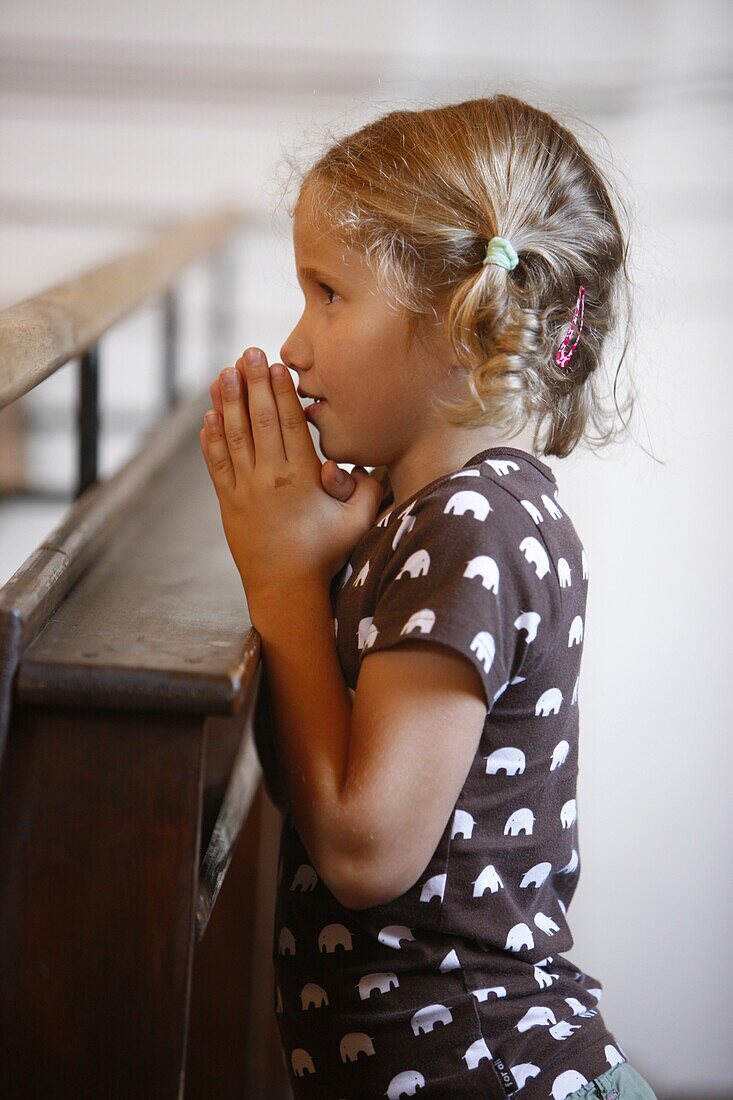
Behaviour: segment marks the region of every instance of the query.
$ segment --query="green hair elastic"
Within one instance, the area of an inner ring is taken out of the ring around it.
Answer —
[[[488,243],[486,255],[481,265],[495,264],[509,271],[513,270],[519,263],[518,255],[509,241],[499,236],[494,236]]]

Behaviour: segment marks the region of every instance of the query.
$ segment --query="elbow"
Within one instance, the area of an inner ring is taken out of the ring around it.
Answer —
[[[332,891],[341,906],[350,910],[365,910],[380,905],[385,905],[399,897],[400,893],[396,891],[374,890],[365,890],[362,883],[354,889],[339,888],[338,894]]]
[[[396,848],[392,837],[384,836],[372,820],[366,823],[351,818],[347,823],[342,819],[337,826],[332,822],[328,834],[328,848],[323,853],[321,878],[338,902],[345,908],[353,910],[364,910],[396,900],[416,882],[419,876],[412,861],[406,860],[404,851]]]
[[[338,893],[332,892],[340,905],[344,908],[350,910],[362,910],[371,908],[374,903],[369,899],[365,899],[360,895],[354,895],[341,890]]]
[[[341,868],[338,874],[333,877],[332,883],[326,883],[336,899],[344,908],[354,910],[363,910],[386,904],[400,897],[405,890],[391,881],[385,870],[384,864],[371,861],[369,863],[350,860],[347,866]]]
[[[357,863],[354,859],[350,859],[344,864],[335,860],[329,861],[328,869],[323,872],[321,876],[326,885],[339,904],[345,908],[353,910],[361,910],[371,907],[372,892],[370,888],[370,878],[365,872],[363,864]]]

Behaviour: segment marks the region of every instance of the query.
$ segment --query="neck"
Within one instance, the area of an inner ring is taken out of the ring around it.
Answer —
[[[405,452],[386,465],[394,500],[394,507],[399,507],[426,485],[463,467],[473,455],[490,448],[512,447],[534,455],[533,441],[534,429],[531,423],[520,433],[511,437],[501,438],[495,430],[488,428],[470,430],[451,427],[449,434],[440,441],[433,438],[417,441]]]

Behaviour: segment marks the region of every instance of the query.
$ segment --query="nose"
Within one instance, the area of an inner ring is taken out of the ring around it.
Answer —
[[[299,374],[309,369],[310,360],[307,354],[304,342],[296,337],[297,330],[297,326],[295,327],[280,348],[280,360],[289,368]]]

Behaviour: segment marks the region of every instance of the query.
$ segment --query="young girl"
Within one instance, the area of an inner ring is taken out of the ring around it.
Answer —
[[[587,558],[544,455],[567,456],[606,415],[593,387],[603,350],[617,320],[617,298],[628,288],[624,240],[607,182],[575,137],[552,117],[513,97],[500,95],[437,108],[393,112],[335,143],[304,176],[293,213],[295,262],[306,306],[272,369],[254,348],[211,387],[213,429],[201,429],[201,448],[219,500],[225,535],[243,582],[252,623],[259,633],[276,746],[258,745],[269,791],[284,813],[273,946],[276,981],[274,1004],[294,1096],[324,1100],[427,1098],[654,1098],[598,1012],[602,984],[566,957],[574,941],[566,918],[580,872],[577,809],[579,682],[589,572]],[[286,365],[298,376],[298,394],[317,399],[304,413]],[[326,462],[322,467],[306,422],[315,425]],[[354,463],[353,477],[337,482],[341,461]]]

